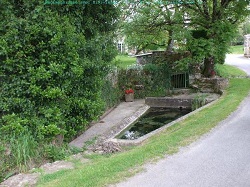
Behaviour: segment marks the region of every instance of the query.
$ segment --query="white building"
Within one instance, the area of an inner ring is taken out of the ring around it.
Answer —
[[[117,47],[117,51],[118,49],[119,53],[123,54],[121,53],[127,53],[128,51],[128,49],[126,45],[125,44],[125,37],[118,37],[117,42],[116,40]]]
[[[244,56],[250,58],[250,34],[246,35],[244,37]]]

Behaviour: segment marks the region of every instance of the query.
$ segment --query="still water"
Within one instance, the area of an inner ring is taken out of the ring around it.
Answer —
[[[191,110],[185,109],[180,109],[160,108],[150,108],[147,112],[134,123],[131,125],[117,136],[116,138],[121,139],[133,140],[145,135],[169,123],[185,115],[190,112],[191,112]]]

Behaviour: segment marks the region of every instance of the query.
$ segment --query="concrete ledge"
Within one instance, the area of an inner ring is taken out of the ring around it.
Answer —
[[[194,99],[181,99],[177,98],[163,97],[148,97],[145,99],[145,103],[151,107],[158,107],[175,108],[191,108],[192,106],[192,100]]]
[[[140,108],[132,115],[123,119],[123,120],[118,123],[117,123],[115,127],[107,131],[104,136],[105,136],[105,139],[109,139],[110,141],[110,137],[112,139],[122,132],[125,129],[132,124],[142,116],[150,107],[148,105],[144,104],[145,105]]]

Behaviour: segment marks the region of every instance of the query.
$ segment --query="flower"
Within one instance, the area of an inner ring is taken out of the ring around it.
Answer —
[[[211,72],[211,76],[215,76],[216,74],[216,73],[213,69]]]
[[[127,89],[126,91],[125,89],[125,94],[129,94],[134,93],[133,89]]]

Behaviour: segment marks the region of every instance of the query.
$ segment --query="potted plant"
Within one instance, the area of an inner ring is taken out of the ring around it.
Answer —
[[[215,78],[216,72],[213,70],[212,69],[210,77],[213,78]]]
[[[134,100],[134,90],[132,89],[129,89],[125,90],[125,101],[128,102],[133,102]]]

